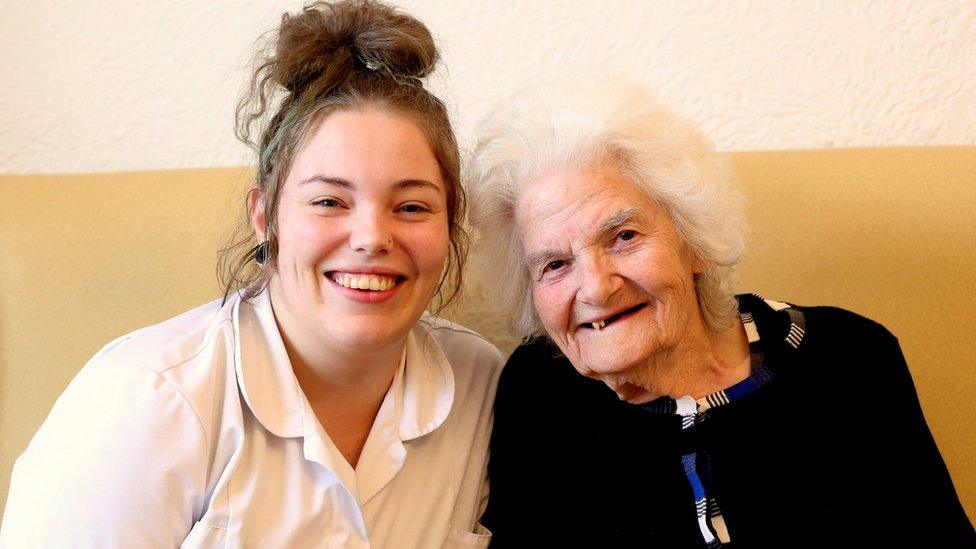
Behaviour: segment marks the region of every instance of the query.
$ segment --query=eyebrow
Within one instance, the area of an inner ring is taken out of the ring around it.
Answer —
[[[619,211],[602,222],[600,226],[600,234],[605,234],[629,222],[639,215],[642,209],[634,207],[635,208],[627,208]],[[534,269],[555,259],[559,259],[565,255],[552,251],[542,251],[525,255],[522,259],[522,264],[530,269]]]
[[[393,185],[393,188],[399,190],[410,188],[430,188],[439,193],[443,192],[441,187],[431,181],[418,179],[405,179],[397,182]]]
[[[301,187],[316,182],[346,188],[354,188],[355,186],[347,180],[341,178],[318,175],[313,175],[298,182],[298,186]]]
[[[357,187],[351,182],[342,178],[320,175],[313,175],[298,182],[299,187],[316,182],[332,185],[346,189],[354,189]],[[443,192],[440,186],[428,180],[408,178],[395,182],[392,186],[394,190],[402,190],[410,188],[430,188],[439,193]]]
[[[538,266],[546,264],[555,259],[557,259],[563,255],[552,251],[543,251],[525,255],[522,259],[522,264],[531,270],[535,270]]]
[[[638,216],[641,210],[640,208],[633,207],[631,208],[627,208],[619,211],[604,221],[600,226],[600,233],[602,234],[606,233],[631,221]]]

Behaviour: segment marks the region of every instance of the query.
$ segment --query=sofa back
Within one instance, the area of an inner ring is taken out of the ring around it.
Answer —
[[[976,147],[942,147],[754,152],[732,154],[748,203],[752,242],[742,269],[740,289],[803,305],[828,304],[849,308],[882,323],[900,338],[928,420],[971,519],[976,514],[976,409],[969,400],[976,391],[976,355],[973,350],[976,298]],[[251,172],[241,167],[104,174],[0,176],[0,509],[5,501],[11,466],[70,379],[103,344],[128,331],[160,321],[221,295],[215,277],[216,253],[243,212],[243,200]],[[469,273],[467,298],[447,315],[485,334],[507,352],[515,345],[500,314],[491,313],[489,296],[474,271]]]

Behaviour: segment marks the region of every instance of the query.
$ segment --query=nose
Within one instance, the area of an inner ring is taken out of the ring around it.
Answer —
[[[393,245],[392,221],[382,212],[373,210],[362,210],[359,215],[353,216],[350,220],[352,224],[350,232],[350,245],[356,252],[360,252],[370,256],[380,255],[389,252]]]
[[[577,259],[577,272],[579,287],[577,294],[577,301],[597,307],[602,307],[608,304],[616,293],[620,290],[623,284],[623,280],[616,271],[613,259],[601,254],[586,254]]]

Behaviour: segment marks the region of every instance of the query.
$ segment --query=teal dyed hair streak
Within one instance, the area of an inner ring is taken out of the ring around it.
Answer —
[[[302,118],[301,113],[306,109],[298,109],[292,111],[278,127],[271,139],[260,153],[258,165],[258,172],[262,177],[268,173],[268,162],[277,149],[283,137],[289,133],[295,123]]]

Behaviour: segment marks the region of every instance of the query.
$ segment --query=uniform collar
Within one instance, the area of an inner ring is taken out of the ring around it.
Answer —
[[[396,391],[397,415],[401,440],[406,441],[421,437],[437,429],[446,419],[452,407],[455,394],[455,384],[453,372],[446,356],[428,328],[424,323],[418,322],[408,336],[405,353],[406,357],[401,383],[395,385],[392,389]]]
[[[240,388],[246,402],[256,418],[268,431],[280,437],[297,437],[306,435],[305,423],[308,404],[293,371],[275,319],[269,295],[266,291],[249,300],[238,299],[233,311],[236,340],[235,363]],[[390,389],[394,398],[393,417],[401,441],[413,440],[437,429],[447,418],[454,401],[454,376],[448,360],[427,327],[419,321],[408,335],[402,372],[396,375]]]
[[[270,432],[280,437],[296,437],[304,435],[304,395],[294,374],[271,307],[269,296],[266,291],[249,300],[239,299],[234,308],[233,318],[236,338],[236,357],[235,363],[239,386],[246,402],[257,420]]]

